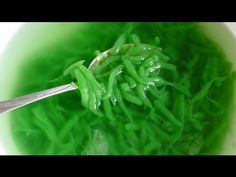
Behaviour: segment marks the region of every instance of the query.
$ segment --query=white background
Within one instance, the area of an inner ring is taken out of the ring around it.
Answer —
[[[0,22],[0,57],[2,53],[3,52],[6,45],[8,43],[12,36],[15,32],[23,23],[13,22]],[[0,59],[1,61],[1,57]]]
[[[24,23],[13,22],[15,23],[11,22],[10,23],[8,22],[0,22],[0,60],[2,59],[1,56],[1,55],[11,38],[19,27]],[[4,155],[5,153],[3,149],[2,148],[1,143],[0,146],[0,155]]]

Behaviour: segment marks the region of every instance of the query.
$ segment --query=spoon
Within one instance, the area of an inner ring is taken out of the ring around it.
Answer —
[[[23,96],[18,97],[11,100],[4,101],[0,102],[0,113],[3,113],[11,111],[21,107],[40,100],[56,95],[67,92],[72,91],[78,89],[78,86],[74,83],[72,81],[72,83],[52,88],[42,91],[38,92]],[[100,54],[95,58],[93,60],[90,64],[89,67],[90,70],[94,69],[98,64],[112,54],[112,49],[109,49]],[[122,47],[122,49],[126,49],[133,45],[131,44],[124,44]]]

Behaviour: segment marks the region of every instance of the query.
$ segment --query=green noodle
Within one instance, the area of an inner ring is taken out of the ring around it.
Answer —
[[[74,40],[73,46],[66,42],[63,49],[59,47],[55,52],[55,57],[48,61],[49,57],[39,58],[35,64],[29,67],[25,66],[25,71],[31,72],[36,75],[40,72],[42,78],[35,81],[29,79],[29,89],[35,87],[43,89],[72,81],[77,84],[79,89],[72,93],[67,93],[47,99],[16,111],[12,113],[12,131],[19,149],[25,154],[76,154],[85,155],[126,154],[130,155],[145,154],[169,155],[184,154],[194,155],[199,154],[211,154],[218,153],[228,124],[228,110],[232,100],[225,101],[233,92],[233,85],[235,75],[221,50],[201,32],[197,23],[92,23],[85,26]],[[89,64],[94,57],[93,53],[98,54],[111,48],[111,52],[108,57],[92,70],[88,68]],[[41,72],[41,67],[53,71],[50,77],[45,73]],[[58,65],[59,69],[51,66],[50,61],[59,63],[63,60],[62,65]],[[23,93],[28,90],[21,86],[18,93]],[[22,74],[22,78],[26,81],[29,76]],[[36,67],[34,71],[28,68]],[[42,61],[48,62],[45,66]],[[103,39],[108,34],[109,38]],[[46,85],[40,86],[45,81]]]

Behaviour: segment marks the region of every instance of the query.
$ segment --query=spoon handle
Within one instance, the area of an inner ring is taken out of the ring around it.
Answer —
[[[56,95],[66,92],[70,91],[75,90],[79,87],[73,83],[69,84],[56,87],[42,91],[19,97],[15,98],[11,100],[5,101],[0,102],[0,113],[8,112],[16,109],[34,102]]]

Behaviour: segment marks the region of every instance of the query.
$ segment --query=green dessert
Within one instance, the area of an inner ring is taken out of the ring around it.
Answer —
[[[229,107],[232,103],[233,86],[235,79],[235,73],[221,49],[202,32],[200,26],[196,23],[87,23],[78,29],[78,34],[61,43],[33,56],[30,62],[22,63],[22,71],[13,96],[25,94],[73,82],[79,86],[78,91],[61,94],[11,112],[11,125],[13,138],[18,149],[24,154],[41,154],[96,155],[183,155],[216,154],[220,152],[226,131],[229,125]],[[90,69],[88,67],[92,60],[102,52],[111,49],[107,58],[99,63],[97,67]]]

